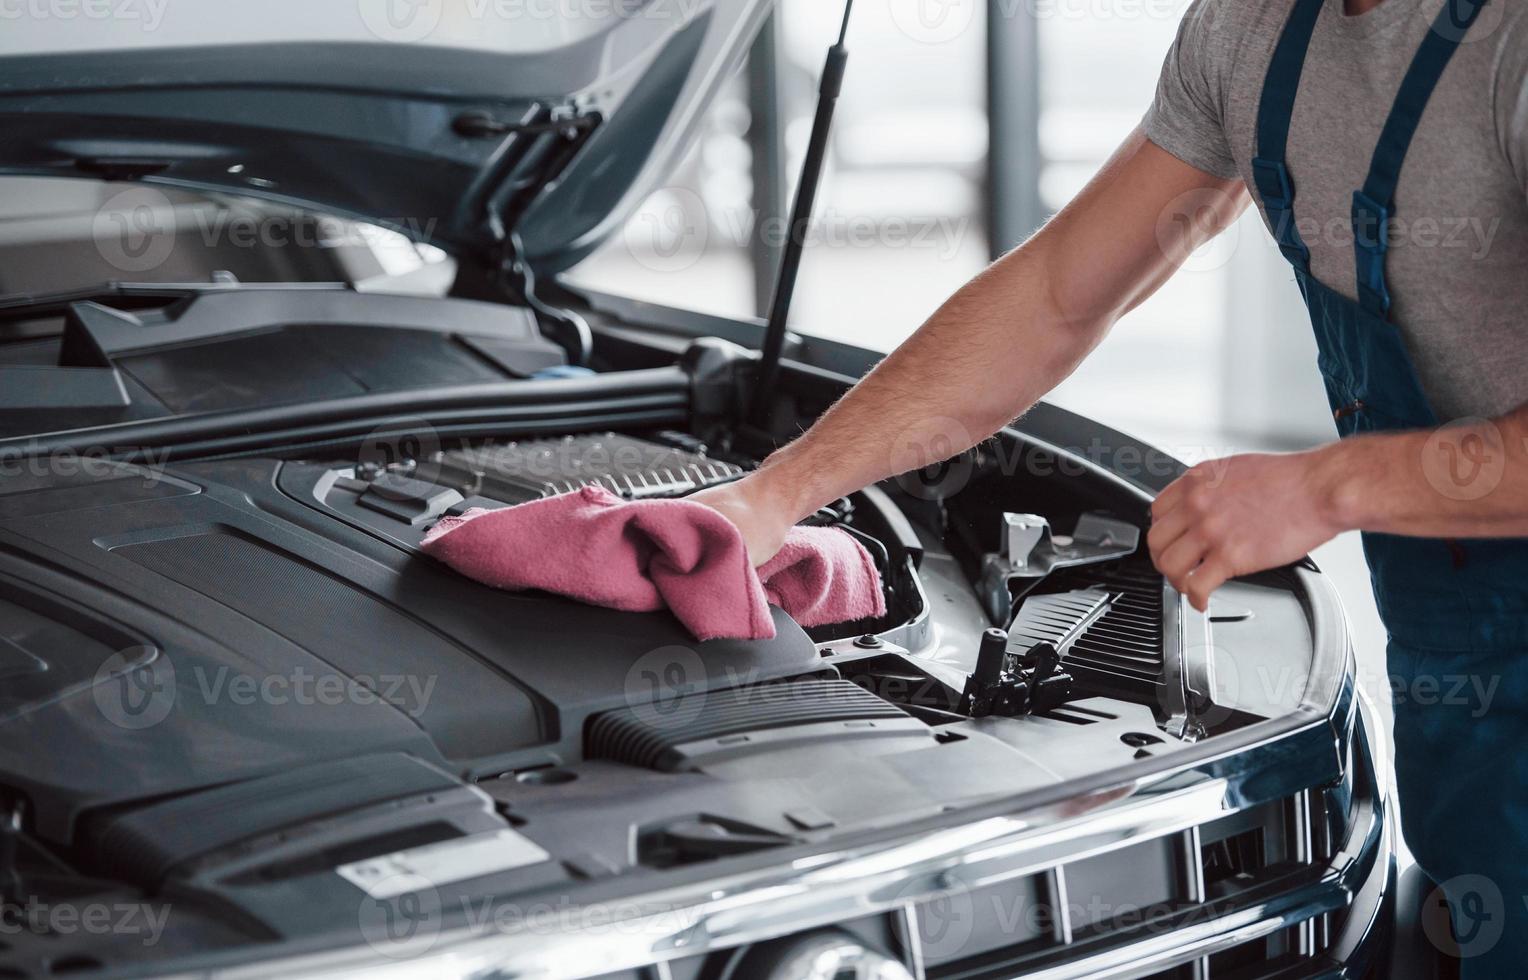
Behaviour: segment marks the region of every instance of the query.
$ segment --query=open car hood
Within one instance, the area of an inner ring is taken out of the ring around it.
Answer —
[[[112,178],[264,198],[381,225],[458,254],[497,249],[514,234],[519,257],[547,273],[568,267],[593,249],[667,176],[689,143],[706,105],[747,50],[771,0],[368,0],[332,5],[276,0],[252,6],[212,1],[118,0],[67,18],[34,14],[6,20],[0,50],[0,173]]]

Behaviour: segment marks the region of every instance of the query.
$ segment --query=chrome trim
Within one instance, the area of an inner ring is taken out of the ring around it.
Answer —
[[[909,902],[902,905],[900,912],[894,920],[895,934],[906,955],[906,963],[915,980],[926,980],[926,968],[919,931],[920,927],[916,903]]]
[[[1301,930],[1301,953],[1312,956],[1316,925],[1322,917],[1347,910],[1376,872],[1388,874],[1392,834],[1381,798],[1366,796],[1355,799],[1354,820],[1342,849],[1323,867],[1310,869],[1309,881],[1207,918],[1199,908],[1184,913],[1191,920],[1180,926],[1142,926],[1132,931],[1148,933],[1142,940],[1108,937],[1109,947],[1092,954],[1076,949],[1057,949],[1046,957],[1064,960],[1051,965],[1025,966],[1022,975],[1026,980],[1119,980],[1153,974],[1198,961],[1246,942],[1270,936],[1293,926]],[[1259,886],[1258,892],[1278,888],[1278,881]],[[1216,904],[1233,905],[1235,898]],[[1371,915],[1373,910],[1354,910]]]
[[[1071,908],[1064,866],[1057,866],[1047,873],[1046,879],[1053,919],[1053,939],[1060,944],[1070,944],[1074,937],[1071,915]]]
[[[1209,733],[1199,714],[1201,708],[1213,704],[1216,692],[1212,630],[1209,616],[1196,610],[1169,582],[1163,581],[1164,680],[1168,720],[1164,727],[1167,732],[1185,741],[1195,742]]]
[[[552,933],[522,929],[443,935],[419,959],[398,961],[417,969],[438,957],[500,978],[581,977],[648,966],[708,949],[736,947],[867,915],[905,908],[909,902],[983,887],[1198,826],[1240,808],[1228,805],[1226,780],[1202,777],[1192,781],[1173,779],[1135,787],[1135,794],[1097,801],[1096,809],[1075,814],[1051,807],[1029,819],[993,818],[885,848],[822,856],[763,876],[715,880],[697,888],[671,889],[646,895],[639,903],[644,911],[611,925],[611,908],[587,906],[591,931],[578,924]],[[1362,799],[1347,845],[1333,862],[1302,885],[1218,915],[1165,930],[1160,925],[1144,938],[1095,952],[1057,947],[1066,961],[1025,975],[1046,979],[1135,976],[1193,960],[1345,907],[1366,872],[1360,862],[1382,830],[1378,808]],[[206,974],[228,980],[269,976],[387,975],[370,956],[352,949]]]
[[[1183,598],[1164,577],[1162,585],[1163,645],[1163,681],[1162,692],[1163,706],[1167,719],[1162,727],[1169,734],[1184,741],[1193,742],[1203,736],[1205,730],[1192,717],[1190,696],[1185,659],[1184,610],[1189,608]]]
[[[1207,896],[1204,872],[1201,827],[1191,827],[1181,835],[1180,847],[1182,847],[1180,872],[1184,875],[1183,888],[1185,900],[1196,903],[1204,901]]]

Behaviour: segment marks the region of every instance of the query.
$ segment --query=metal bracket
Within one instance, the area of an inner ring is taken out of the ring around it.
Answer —
[[[1003,552],[985,555],[980,583],[981,596],[994,624],[1006,626],[1011,617],[1015,590],[1020,596],[1045,576],[1057,569],[1104,562],[1125,557],[1137,551],[1141,530],[1133,524],[1102,513],[1090,513],[1080,516],[1071,536],[1053,535],[1048,519],[1034,514],[1004,513],[1002,533]],[[1031,580],[1017,591],[1010,587],[1015,580]]]
[[[1052,534],[1048,520],[1038,515],[1004,513],[1004,553],[1012,574],[1025,577],[1040,577],[1057,568],[1088,564],[1121,558],[1135,551],[1139,543],[1140,531],[1135,525],[1104,514],[1090,513],[1080,517],[1071,536],[1059,537]]]

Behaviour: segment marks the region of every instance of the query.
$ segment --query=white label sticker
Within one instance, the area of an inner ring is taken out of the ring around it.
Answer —
[[[384,899],[426,887],[479,877],[550,860],[549,853],[516,831],[504,829],[493,833],[449,840],[363,860],[340,866],[335,869],[339,875],[377,899]]]

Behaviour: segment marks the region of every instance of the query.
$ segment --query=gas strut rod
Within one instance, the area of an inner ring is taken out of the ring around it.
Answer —
[[[821,78],[815,114],[792,208],[788,237],[783,249],[769,313],[757,378],[748,420],[759,428],[767,427],[771,396],[778,379],[787,329],[787,321],[806,238],[809,232],[815,198],[823,169],[832,117],[841,88],[848,54],[845,43],[853,0],[846,0],[841,30],[836,43],[829,48]]]

